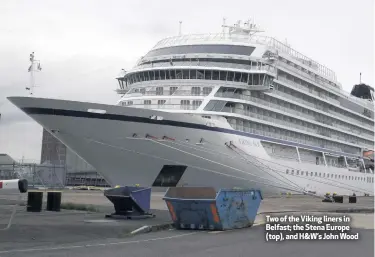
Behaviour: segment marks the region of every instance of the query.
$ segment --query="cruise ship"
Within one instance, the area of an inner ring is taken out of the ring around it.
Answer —
[[[216,188],[253,188],[262,190],[263,194],[298,193],[322,195],[326,193],[348,195],[374,195],[374,89],[363,83],[354,86],[350,94],[343,90],[333,71],[274,38],[262,35],[258,26],[250,21],[244,23],[240,21],[232,25],[223,24],[218,33],[189,35],[181,34],[161,40],[139,60],[133,68],[122,72],[117,79],[119,84],[117,92],[121,97],[117,104],[109,105],[85,102],[40,98],[32,96],[7,98],[90,164],[112,185],[134,185],[160,187],[191,186],[210,186]]]

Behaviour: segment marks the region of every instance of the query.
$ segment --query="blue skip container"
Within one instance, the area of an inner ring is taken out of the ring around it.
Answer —
[[[149,212],[150,210],[151,188],[138,187],[130,186],[125,186],[121,187],[105,190],[104,194],[114,205],[115,211],[116,212],[110,215],[106,215],[107,218],[111,217],[113,218],[122,216],[122,217],[130,219],[133,218],[144,218],[152,216]]]
[[[260,203],[263,198],[259,190],[239,189],[222,189],[216,194],[215,188],[205,187],[175,187],[169,188],[164,198],[170,213],[172,219],[177,229],[190,229],[213,230],[226,230],[249,227],[253,225]]]

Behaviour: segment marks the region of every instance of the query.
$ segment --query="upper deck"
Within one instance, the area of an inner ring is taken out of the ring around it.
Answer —
[[[337,79],[336,74],[332,70],[295,50],[288,45],[279,41],[272,37],[241,33],[242,31],[242,27],[240,31],[232,31],[231,33],[221,32],[223,33],[196,34],[182,35],[165,38],[158,42],[150,51],[151,52],[158,49],[163,48],[184,45],[210,44],[243,45],[251,46],[255,44],[265,46],[276,54],[285,54],[297,61],[307,66],[312,69],[318,74],[336,83],[337,83]]]

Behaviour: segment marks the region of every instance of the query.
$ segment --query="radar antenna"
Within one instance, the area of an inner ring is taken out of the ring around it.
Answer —
[[[30,91],[30,95],[33,95],[33,92],[35,87],[35,83],[34,72],[38,72],[42,70],[39,60],[35,60],[35,55],[33,51],[30,55],[29,59],[31,64],[28,69],[28,72],[30,72],[30,83],[29,87],[26,87],[26,90],[29,91]]]
[[[224,17],[223,19],[223,24],[222,26],[224,35],[225,33],[225,28],[229,29],[228,30],[228,33],[229,35],[234,34],[238,34],[247,35],[251,37],[252,36],[257,33],[262,32],[264,32],[264,30],[260,29],[258,25],[255,24],[254,19],[248,19],[242,26],[241,23],[243,21],[239,20],[233,25],[232,26],[228,25],[225,24],[226,19]]]

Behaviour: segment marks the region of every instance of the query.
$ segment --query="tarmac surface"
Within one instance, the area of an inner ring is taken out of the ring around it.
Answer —
[[[348,204],[348,197],[344,198],[344,203],[341,204],[337,203],[323,203],[321,198],[303,195],[295,195],[291,196],[278,196],[266,198],[263,200],[257,213],[279,212],[298,211],[325,211],[347,210],[352,208],[361,209],[374,209],[374,197],[357,197],[358,199],[356,204]],[[113,204],[104,196],[102,191],[94,191],[64,190],[62,196],[62,203],[66,203],[83,204],[95,206],[98,209],[103,212],[113,212]],[[166,192],[153,192],[151,198],[151,209],[156,210],[168,210],[164,200],[162,199]],[[19,195],[0,195],[0,207],[2,200],[19,202]],[[23,194],[21,202],[25,202],[28,194]],[[44,198],[46,199],[46,194],[44,194]]]
[[[164,194],[159,192],[153,192],[151,205],[155,218],[143,220],[117,220],[105,219],[104,215],[113,212],[112,204],[103,196],[103,192],[91,191],[63,191],[63,202],[84,203],[101,207],[103,212],[91,213],[81,211],[65,210],[54,212],[28,213],[25,206],[13,205],[22,203],[25,199],[20,199],[15,195],[0,195],[0,256],[116,256],[138,256],[142,257],[151,256],[213,256],[217,257],[238,256],[312,256],[338,256],[342,257],[351,256],[374,256],[374,232],[373,197],[359,197],[357,204],[342,203],[322,203],[320,199],[307,196],[278,197],[264,199],[258,212],[257,218],[253,227],[246,229],[227,231],[193,231],[169,230],[136,235],[130,235],[130,232],[145,225],[156,225],[170,223],[171,219],[162,198]],[[359,232],[361,238],[356,241],[300,241],[266,242],[264,224],[265,215],[276,215],[285,212],[289,214],[312,213],[316,215],[344,215],[336,212],[346,212],[355,209],[373,213],[344,213],[352,218],[352,232]],[[7,228],[13,210],[16,210],[9,228]]]

